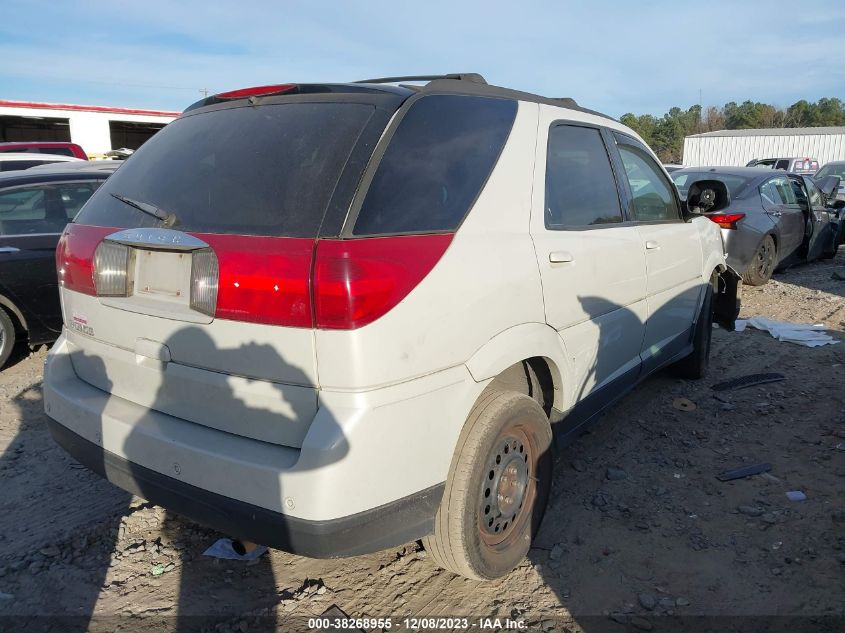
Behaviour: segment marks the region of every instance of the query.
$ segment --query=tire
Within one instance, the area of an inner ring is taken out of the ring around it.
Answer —
[[[706,289],[704,300],[696,324],[693,340],[693,351],[687,356],[671,366],[672,373],[679,377],[689,379],[699,379],[704,377],[708,368],[711,345],[714,310],[714,303],[713,299],[714,293],[712,280]]]
[[[470,413],[458,442],[441,503],[435,518],[434,532],[423,539],[424,547],[438,565],[454,573],[475,580],[490,580],[507,574],[517,566],[528,552],[532,539],[539,527],[548,499],[552,476],[551,426],[540,405],[532,398],[521,393],[491,389],[483,394]]]
[[[742,275],[743,282],[747,285],[756,286],[761,286],[768,282],[774,272],[777,259],[777,248],[771,235],[766,235],[756,250],[751,262],[745,271]]]
[[[16,342],[16,335],[14,325],[8,314],[0,307],[0,369],[2,369],[9,357]]]

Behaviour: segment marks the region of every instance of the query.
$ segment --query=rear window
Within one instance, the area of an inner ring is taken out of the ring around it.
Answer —
[[[28,169],[32,167],[48,163],[52,163],[57,162],[47,159],[43,160],[39,160],[8,160],[0,161],[0,171],[14,171]]]
[[[834,164],[830,163],[821,168],[815,175],[814,178],[818,180],[828,176],[838,176],[843,179],[845,179],[845,163],[838,163]]]
[[[39,153],[45,154],[66,156],[70,157],[74,157],[74,155],[70,148],[64,147],[43,147],[38,149]]]
[[[75,222],[94,225],[127,228],[160,226],[160,221],[116,199],[112,194],[152,205],[179,218],[174,229],[197,232],[296,237],[316,237],[325,212],[349,156],[376,107],[367,104],[315,102],[239,107],[193,114],[176,120],[146,142],[121,169],[115,172],[85,206]]]
[[[450,231],[456,229],[475,200],[495,164],[511,130],[517,108],[516,101],[495,98],[449,95],[435,95],[421,98],[413,104],[400,123],[373,177],[354,226],[354,235],[369,235]]]

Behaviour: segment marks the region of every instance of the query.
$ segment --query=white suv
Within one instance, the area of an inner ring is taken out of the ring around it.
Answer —
[[[436,563],[471,578],[495,578],[514,568],[527,551],[546,504],[552,469],[551,443],[563,446],[593,417],[650,373],[670,364],[687,377],[700,377],[706,367],[714,311],[730,327],[736,314],[736,276],[727,270],[718,226],[704,218],[694,218],[651,151],[631,130],[568,99],[550,99],[487,85],[477,75],[454,75],[412,87],[377,83],[266,86],[214,95],[193,106],[149,141],[99,189],[64,233],[57,254],[66,329],[47,359],[44,400],[53,435],[74,457],[122,488],[240,538],[313,557],[347,556],[383,549],[421,538]],[[705,180],[711,188],[691,192],[689,204],[725,206],[725,187]]]

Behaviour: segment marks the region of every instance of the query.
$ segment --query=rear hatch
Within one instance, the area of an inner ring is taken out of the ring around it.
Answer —
[[[103,185],[66,230],[57,252],[68,341],[76,374],[91,385],[142,406],[231,433],[287,446],[299,447],[316,412],[318,385],[315,356],[311,283],[317,237],[337,237],[366,163],[386,125],[407,95],[398,91],[291,90],[297,94],[233,93],[235,99],[210,98],[157,133]]]

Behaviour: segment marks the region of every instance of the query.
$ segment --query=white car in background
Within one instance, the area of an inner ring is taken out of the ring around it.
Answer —
[[[718,225],[692,213],[649,148],[629,128],[566,99],[551,99],[488,85],[478,75],[450,75],[413,88],[390,84],[401,77],[353,84],[285,84],[233,91],[205,98],[148,141],[98,190],[65,232],[57,253],[66,329],[46,361],[44,400],[53,435],[77,460],[127,490],[240,538],[313,557],[338,557],[376,551],[422,538],[434,562],[468,578],[492,579],[510,572],[527,553],[545,509],[552,476],[552,445],[564,446],[601,412],[646,376],[668,365],[685,378],[700,378],[706,370],[714,315],[729,328],[736,315],[736,276],[727,269]],[[728,203],[725,185],[705,180],[690,189],[689,204],[716,210]]]

